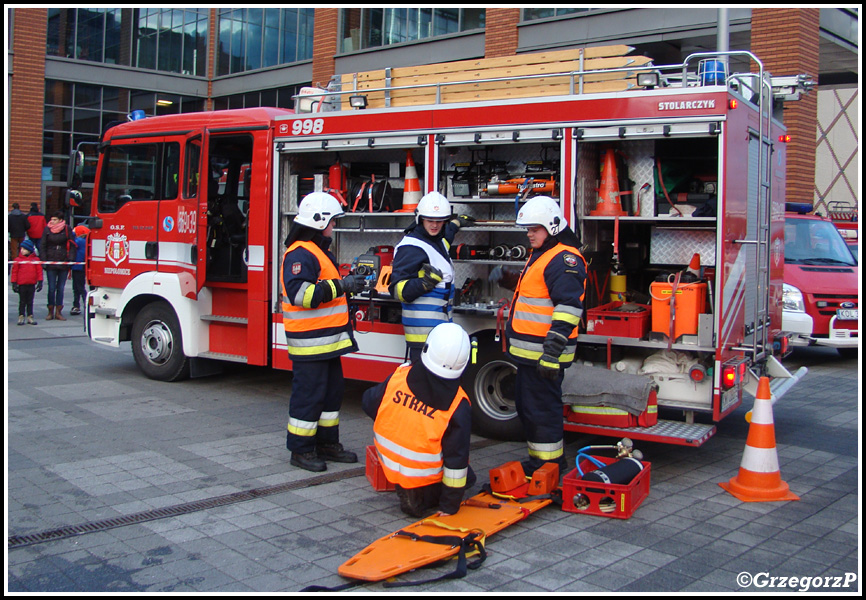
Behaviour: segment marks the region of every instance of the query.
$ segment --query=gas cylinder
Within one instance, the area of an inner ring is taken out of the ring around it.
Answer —
[[[588,481],[601,482],[607,484],[611,484],[622,485],[630,483],[643,469],[643,465],[641,461],[632,457],[627,457],[598,469],[585,474],[582,479]]]

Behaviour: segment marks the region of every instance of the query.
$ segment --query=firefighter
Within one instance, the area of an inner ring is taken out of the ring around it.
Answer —
[[[386,479],[395,484],[402,512],[417,518],[437,508],[441,514],[455,514],[459,508],[465,491],[475,483],[476,477],[469,464],[469,449],[471,429],[471,409],[469,400],[459,381],[471,354],[468,334],[456,323],[442,323],[430,332],[422,349],[419,362],[403,364],[384,382],[364,392],[362,400],[362,408],[374,421],[374,440]]]
[[[461,227],[471,225],[475,220],[467,215],[452,216],[450,202],[439,192],[430,192],[420,199],[415,214],[416,222],[408,228],[402,241],[396,246],[389,289],[391,295],[402,303],[402,322],[410,361],[414,363],[419,360],[422,348],[429,332],[438,324],[451,321],[452,304],[454,295],[454,270],[449,254],[449,250],[455,236]]]
[[[584,313],[584,295],[587,270],[585,261],[578,248],[580,242],[565,221],[559,205],[551,197],[539,196],[528,200],[520,210],[516,222],[518,226],[526,227],[531,249],[526,265],[518,278],[497,268],[491,274],[494,281],[498,278],[501,285],[515,290],[506,330],[510,358],[517,364],[515,398],[516,408],[527,438],[529,459],[523,462],[525,472],[532,473],[546,462],[557,462],[561,473],[567,472],[563,450],[562,382],[564,369],[574,360],[578,325]]]
[[[287,249],[283,257],[281,282],[283,319],[289,356],[293,364],[293,378],[286,443],[294,466],[314,472],[326,471],[326,461],[357,463],[357,454],[344,449],[339,440],[339,415],[344,388],[344,381],[340,357],[358,349],[349,320],[347,295],[365,290],[366,282],[363,276],[351,274],[341,278],[334,255],[329,250],[335,219],[344,213],[340,205],[333,196],[323,192],[313,192],[304,197],[286,240]]]

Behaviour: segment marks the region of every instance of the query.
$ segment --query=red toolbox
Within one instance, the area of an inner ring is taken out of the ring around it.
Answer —
[[[650,462],[641,461],[643,468],[629,484],[609,484],[596,481],[584,481],[576,468],[564,476],[562,486],[563,510],[568,512],[624,519],[629,519],[648,495],[650,487]],[[597,466],[589,460],[581,459],[580,466],[584,474],[596,470]],[[616,462],[615,458],[593,456],[606,465]]]
[[[650,326],[650,307],[645,305],[616,301],[587,310],[587,334],[615,337],[643,338],[648,334]]]
[[[378,453],[374,445],[371,445],[366,447],[366,467],[365,471],[367,479],[376,491],[394,491],[396,486],[388,481],[382,468],[379,462],[379,458]]]

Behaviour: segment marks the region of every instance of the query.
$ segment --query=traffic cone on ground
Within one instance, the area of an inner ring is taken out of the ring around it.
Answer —
[[[404,190],[402,202],[402,208],[395,212],[414,212],[419,202],[423,195],[421,189],[415,165],[413,160],[411,151],[407,151],[406,170],[405,175]]]
[[[798,496],[790,492],[788,484],[782,481],[781,477],[776,449],[771,396],[768,377],[762,377],[759,382],[748,435],[745,448],[738,475],[732,478],[726,483],[718,483],[721,487],[739,499],[746,502],[799,500]]]
[[[616,167],[615,150],[611,148],[605,151],[604,160],[601,173],[601,184],[599,190],[599,197],[596,209],[590,211],[590,215],[595,216],[625,216],[628,214],[622,208]]]

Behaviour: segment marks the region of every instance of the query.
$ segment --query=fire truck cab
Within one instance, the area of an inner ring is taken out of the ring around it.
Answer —
[[[506,88],[506,96],[432,101],[398,103],[400,88],[369,89],[386,103],[356,110],[340,100],[360,91],[333,88],[320,92],[314,113],[264,108],[152,117],[108,128],[100,143],[89,221],[87,334],[96,342],[116,346],[130,340],[136,362],[149,378],[170,381],[212,372],[224,360],[291,370],[283,329],[279,278],[286,234],[306,192],[328,190],[344,202],[346,214],[337,223],[333,247],[344,272],[363,261],[377,270],[377,292],[350,299],[359,351],[343,358],[345,376],[379,383],[406,359],[400,303],[387,294],[387,268],[395,246],[414,219],[411,203],[403,207],[408,177],[417,175],[421,190],[445,193],[456,212],[475,217],[475,226],[461,230],[452,248],[457,293],[453,317],[472,337],[477,353],[462,382],[471,398],[476,431],[491,438],[520,436],[512,389],[515,370],[505,351],[503,328],[511,297],[488,280],[494,267],[522,269],[528,253],[525,230],[514,225],[517,207],[535,192],[557,198],[570,227],[581,236],[589,270],[578,361],[617,373],[643,374],[653,380],[659,407],[681,417],[652,427],[619,429],[568,422],[567,429],[698,446],[714,435],[714,424],[697,422],[695,414],[716,422],[732,412],[763,375],[772,376],[777,397],[803,374],[790,374],[780,363],[787,342],[782,330],[785,159],[784,128],[772,115],[774,85],[753,54],[735,52],[758,64],[758,73],[707,78],[695,59],[719,59],[698,54],[671,68],[644,65],[639,81],[628,68],[566,73],[572,82],[551,97]],[[676,284],[697,255],[700,262],[695,283]],[[82,173],[83,154],[75,151],[70,173]],[[618,183],[601,183],[604,170],[616,168]],[[602,73],[624,79],[613,83],[592,78]]]

